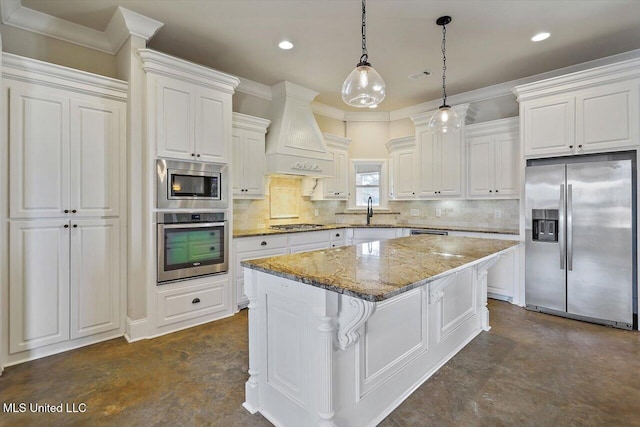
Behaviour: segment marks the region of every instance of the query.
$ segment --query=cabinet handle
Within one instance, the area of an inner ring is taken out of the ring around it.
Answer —
[[[71,212],[75,214],[76,212],[77,214],[77,210],[75,209],[74,208]]]
[[[69,213],[70,212],[67,208],[66,210],[65,208],[64,213]]]
[[[335,236],[337,237],[340,237],[340,234],[338,233],[337,232]]]
[[[201,302],[201,300],[200,299],[196,297],[196,299],[195,297],[192,301],[192,304],[196,304]]]
[[[77,228],[79,226],[77,224],[73,224],[73,228]]]
[[[64,228],[69,228],[69,226],[70,225],[66,224],[65,223]]]
[[[261,244],[261,246],[266,246],[267,244],[267,242],[266,241],[262,241]]]

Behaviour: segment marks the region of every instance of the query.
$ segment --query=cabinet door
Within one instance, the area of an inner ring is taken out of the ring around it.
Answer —
[[[490,136],[471,138],[469,141],[469,195],[474,196],[488,196],[493,194],[494,188],[494,138]]]
[[[64,215],[64,210],[70,209],[69,110],[69,102],[68,95],[62,91],[37,85],[12,82],[9,88],[9,141],[10,169],[9,173],[10,187],[10,218],[57,217]]]
[[[328,153],[330,155],[331,161],[333,165],[333,176],[325,178],[323,185],[324,193],[324,197],[331,199],[335,198],[339,195],[337,185],[338,181],[337,177],[338,171],[338,167],[337,162],[338,152],[333,150],[329,150]]]
[[[640,115],[639,106],[640,102],[638,93],[639,87],[637,82],[621,82],[588,89],[578,92],[576,99],[576,140],[578,144],[579,152],[594,152],[639,145],[639,130],[638,119]]]
[[[518,135],[513,133],[496,135],[494,142],[494,165],[495,187],[494,191],[496,196],[512,196],[519,195],[520,191],[519,171],[520,160],[518,154]]]
[[[415,197],[415,185],[416,181],[415,172],[416,168],[415,161],[415,150],[401,150],[394,153],[392,157],[393,167],[393,174],[392,178],[393,182],[393,199],[409,199]]]
[[[248,298],[244,291],[244,269],[240,263],[245,260],[256,259],[288,254],[288,247],[283,247],[281,248],[277,248],[257,251],[245,252],[237,252],[235,255],[236,279],[237,305],[246,305]]]
[[[348,153],[345,151],[336,151],[334,159],[335,185],[335,189],[337,193],[338,198],[342,199],[346,199],[348,195]]]
[[[418,192],[420,196],[434,196],[440,184],[439,171],[439,160],[440,158],[439,145],[435,135],[430,132],[426,131],[420,133],[418,144],[419,144],[419,185]],[[438,170],[435,169],[438,164]]]
[[[70,277],[71,289],[71,307],[70,311],[71,325],[71,338],[78,338],[120,328],[120,302],[120,232],[119,221],[114,219],[106,220],[71,220],[71,273]]]
[[[69,340],[69,220],[51,220],[11,221],[10,226],[9,293],[9,352],[15,353]]]
[[[541,99],[523,102],[521,111],[524,117],[523,131],[524,141],[524,156],[543,156],[571,154],[575,141],[575,98],[571,96],[552,96]]]
[[[258,198],[264,197],[264,177],[266,168],[265,147],[265,134],[258,132],[246,132],[243,147],[243,158],[244,166],[243,170],[245,194],[251,196]]]
[[[487,285],[487,291],[493,298],[504,299],[511,301],[514,295],[514,275],[516,272],[514,262],[515,251],[511,251],[500,255],[498,261],[488,270]]]
[[[123,149],[122,144],[124,124],[124,103],[110,100],[96,98],[81,101],[73,100],[70,107],[71,115],[70,145],[71,167],[70,191],[71,197],[70,208],[77,211],[73,217],[100,216],[119,216],[120,186],[121,176],[127,172],[120,161]]]
[[[245,161],[244,157],[245,151],[243,143],[244,141],[244,131],[239,129],[233,129],[232,134],[232,144],[231,148],[232,154],[231,158],[232,174],[232,190],[233,196],[244,196],[245,183],[244,182],[244,173]]]
[[[440,135],[440,162],[436,161],[435,167],[436,173],[440,173],[440,186],[438,195],[456,196],[461,194],[462,187],[461,176],[462,167],[461,146],[461,132],[454,132]]]
[[[227,152],[227,140],[231,133],[230,122],[231,124],[231,116],[230,96],[215,90],[206,88],[197,88],[195,102],[196,115],[195,122],[195,150],[197,160],[211,162],[224,163],[228,163]]]
[[[188,160],[195,160],[195,135],[194,128],[195,124],[194,107],[195,87],[187,83],[171,79],[157,78],[156,97],[156,123],[157,153],[159,157],[164,157]]]

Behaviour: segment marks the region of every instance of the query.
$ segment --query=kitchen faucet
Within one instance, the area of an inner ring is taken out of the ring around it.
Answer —
[[[373,215],[373,206],[372,197],[370,196],[368,197],[367,206],[367,225],[370,225],[370,222]]]

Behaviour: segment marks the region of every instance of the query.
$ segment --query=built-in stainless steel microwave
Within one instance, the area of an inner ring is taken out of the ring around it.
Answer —
[[[158,159],[157,164],[157,208],[178,209],[182,208],[193,209],[224,209],[228,207],[228,193],[227,166],[209,163],[187,162]]]

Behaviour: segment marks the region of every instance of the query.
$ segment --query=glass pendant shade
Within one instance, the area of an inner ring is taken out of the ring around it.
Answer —
[[[385,83],[379,73],[367,63],[360,63],[348,76],[343,84],[341,92],[343,101],[347,104],[354,107],[367,107],[378,104],[384,100],[386,89]]]
[[[450,106],[442,105],[433,115],[429,123],[429,127],[432,132],[441,133],[446,133],[455,131],[461,128],[461,123],[457,114]]]

